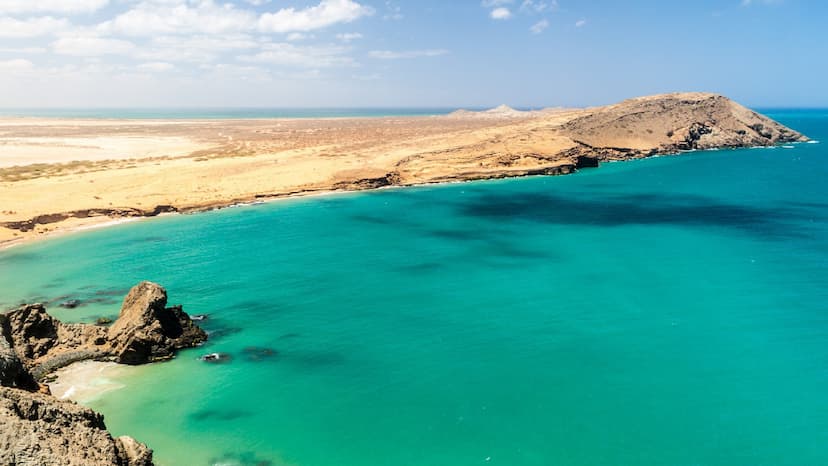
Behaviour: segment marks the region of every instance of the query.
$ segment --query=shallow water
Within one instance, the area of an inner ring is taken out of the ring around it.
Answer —
[[[126,386],[91,401],[116,435],[129,434],[151,445],[160,465],[259,464],[315,466],[446,465],[637,465],[828,464],[828,188],[826,143],[783,148],[704,152],[603,166],[574,175],[437,186],[291,200],[188,216],[166,217],[73,235],[0,253],[0,303],[77,298],[86,304],[76,309],[49,308],[61,318],[78,322],[116,316],[122,293],[143,278],[166,285],[172,303],[182,303],[191,314],[210,314],[203,326],[213,333],[208,346],[182,353],[174,362],[136,368],[118,380]],[[828,112],[791,110],[773,116],[815,138],[828,141]],[[210,365],[196,359],[216,350],[234,357],[228,364]]]

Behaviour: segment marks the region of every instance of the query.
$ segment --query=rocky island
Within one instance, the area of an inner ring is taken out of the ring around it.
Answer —
[[[111,361],[124,364],[143,364],[172,358],[177,350],[197,346],[208,337],[179,306],[167,307],[167,293],[161,286],[150,282],[142,282],[131,289],[125,299],[118,319],[109,327],[81,324],[64,324],[48,314],[44,306],[39,304],[27,305],[0,315],[0,464],[19,466],[75,465],[80,466],[152,466],[152,452],[147,446],[129,437],[114,438],[107,432],[102,415],[71,402],[56,399],[42,382],[45,377],[56,369],[84,360]]]
[[[607,161],[625,160],[701,149],[751,147],[804,141],[808,138],[720,95],[705,93],[677,93],[631,99],[610,106],[581,109],[553,109],[525,112],[502,107],[482,112],[458,111],[446,116],[416,117],[235,120],[100,120],[11,118],[0,120],[0,206],[0,245],[8,245],[50,234],[125,218],[154,216],[171,212],[193,212],[280,197],[325,192],[533,175],[566,174]]]

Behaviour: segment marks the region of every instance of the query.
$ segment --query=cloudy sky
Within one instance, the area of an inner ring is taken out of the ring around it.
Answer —
[[[202,107],[485,106],[503,103],[525,107],[604,104],[635,95],[681,90],[706,90],[724,93],[752,106],[828,106],[824,59],[828,55],[827,2],[812,0],[699,0],[692,2],[630,0],[147,0],[0,0],[0,107]]]

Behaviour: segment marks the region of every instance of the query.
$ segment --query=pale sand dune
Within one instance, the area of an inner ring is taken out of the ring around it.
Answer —
[[[0,246],[127,217],[150,216],[169,211],[185,212],[298,194],[542,174],[567,174],[575,170],[584,156],[600,160],[623,160],[692,149],[762,145],[805,140],[802,136],[723,97],[710,94],[691,93],[633,99],[607,107],[520,112],[504,107],[484,112],[460,112],[441,117],[170,121],[35,119],[0,119]],[[46,165],[9,166],[12,160]]]
[[[75,161],[94,161],[162,157],[179,157],[210,148],[212,144],[198,143],[188,138],[172,136],[164,137],[151,137],[136,135],[100,137],[91,136],[83,137],[0,137],[0,167],[8,167],[35,164],[46,164],[67,163]]]

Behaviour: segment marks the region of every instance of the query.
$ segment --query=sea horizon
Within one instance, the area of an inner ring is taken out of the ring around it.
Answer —
[[[289,118],[357,118],[411,116],[430,116],[445,115],[460,109],[475,111],[484,110],[490,107],[111,107],[99,107],[79,108],[10,108],[0,109],[0,117],[67,118],[120,119],[264,119]]]
[[[225,107],[219,106],[191,107],[62,107],[0,108],[0,118],[56,118],[79,119],[129,119],[142,120],[169,119],[173,120],[184,119],[200,120],[269,119],[289,118],[295,119],[334,118],[366,118],[383,117],[436,116],[447,115],[457,110],[484,111],[496,107],[497,105],[486,106],[477,105],[473,106],[341,106],[321,107],[314,106],[302,107]],[[749,108],[761,114],[771,113],[784,115],[785,111],[796,111],[805,113],[826,111],[828,107],[818,106],[784,106],[758,106]],[[510,106],[516,110],[523,111],[533,111],[560,107],[554,106]],[[573,106],[565,108],[586,108],[589,106]]]

